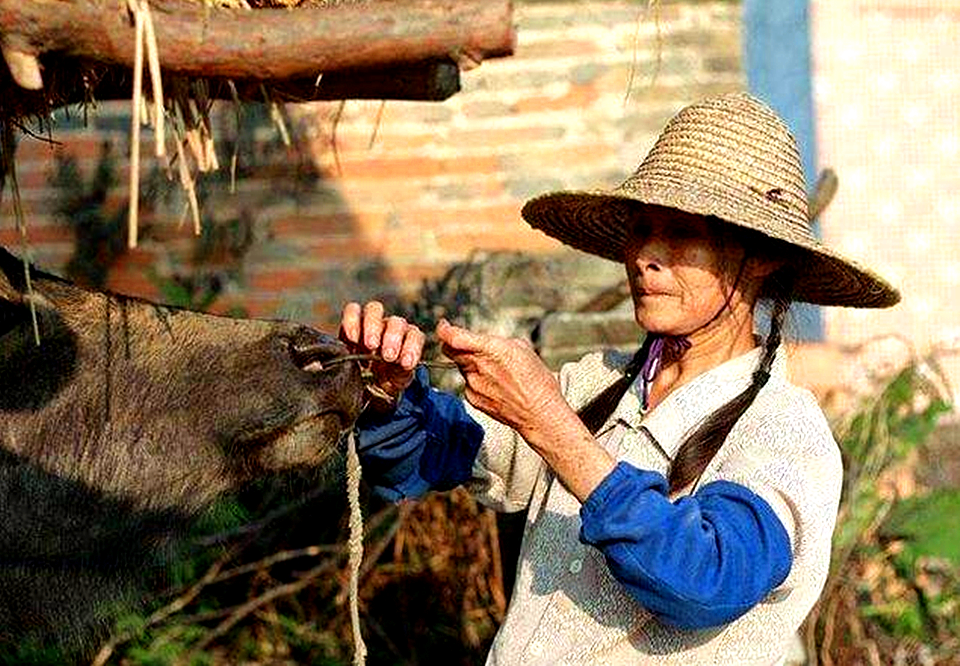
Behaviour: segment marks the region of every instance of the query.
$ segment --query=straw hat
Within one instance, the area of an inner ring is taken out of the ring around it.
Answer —
[[[791,258],[796,271],[793,299],[816,304],[858,307],[889,307],[901,300],[898,291],[878,275],[822,245],[810,230],[806,189],[795,139],[774,111],[746,93],[736,93],[711,98],[686,107],[670,120],[651,151],[631,177],[614,190],[586,192],[553,192],[527,201],[521,215],[530,225],[575,248],[616,261],[623,261],[623,251],[632,223],[645,205],[663,206],[718,219],[763,233],[796,249]]]

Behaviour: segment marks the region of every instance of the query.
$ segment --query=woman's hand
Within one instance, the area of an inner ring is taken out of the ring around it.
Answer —
[[[440,320],[435,331],[443,344],[442,352],[456,363],[466,382],[465,397],[475,407],[511,427],[525,437],[530,431],[537,430],[539,423],[555,420],[557,410],[569,410],[555,376],[544,364],[528,341],[482,334],[452,325],[445,320]]]
[[[582,502],[612,470],[616,463],[603,447],[599,445],[564,398],[558,381],[527,341],[485,335],[454,326],[442,319],[435,330],[443,345],[443,352],[457,364],[466,382],[465,397],[472,405],[517,431],[554,471],[568,490]]]
[[[420,361],[426,337],[419,328],[398,316],[385,317],[383,304],[375,300],[362,305],[355,302],[347,303],[342,310],[340,339],[347,343],[355,353],[375,353],[382,359],[371,362],[370,369],[374,377],[374,385],[394,399],[412,382],[416,366]]]

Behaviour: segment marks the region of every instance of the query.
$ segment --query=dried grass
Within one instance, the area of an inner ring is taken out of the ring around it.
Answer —
[[[2,126],[2,146],[0,146],[0,174],[4,175],[0,183],[0,195],[5,181],[9,181],[12,195],[16,226],[21,242],[21,256],[23,263],[26,288],[26,300],[30,311],[32,327],[35,342],[38,347],[41,343],[36,307],[32,284],[30,258],[30,250],[27,231],[27,225],[22,206],[16,170],[14,151],[15,142],[13,121],[5,120]]]
[[[655,83],[662,65],[663,39],[661,21],[661,0],[647,0],[646,6],[643,11],[639,13],[636,22],[633,42],[632,61],[623,102],[625,106],[629,101],[633,89],[638,63],[639,37],[641,25],[649,19],[652,13],[655,22],[656,36],[656,57],[654,69],[649,84],[652,88]]]

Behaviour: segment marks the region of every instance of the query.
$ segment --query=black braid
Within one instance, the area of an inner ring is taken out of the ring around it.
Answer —
[[[764,345],[763,354],[749,386],[740,394],[708,417],[679,447],[670,468],[669,479],[671,492],[676,492],[696,482],[719,450],[737,421],[751,404],[768,380],[777,349],[781,341],[785,316],[790,307],[789,288],[790,281],[781,276],[777,279],[771,275],[770,285],[779,293],[773,295],[774,304],[771,316],[770,330]]]
[[[639,374],[655,336],[647,335],[639,350],[633,356],[624,369],[624,374],[585,405],[578,410],[578,415],[591,433],[596,434],[613,412],[626,392]]]

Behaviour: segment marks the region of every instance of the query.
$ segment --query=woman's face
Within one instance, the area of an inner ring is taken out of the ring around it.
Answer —
[[[647,210],[637,221],[625,249],[625,262],[635,309],[636,322],[645,330],[666,335],[688,335],[703,328],[735,323],[726,315],[739,312],[751,317],[758,284],[755,261],[747,261],[744,247],[731,236],[720,236],[721,227],[703,217],[666,209]]]

